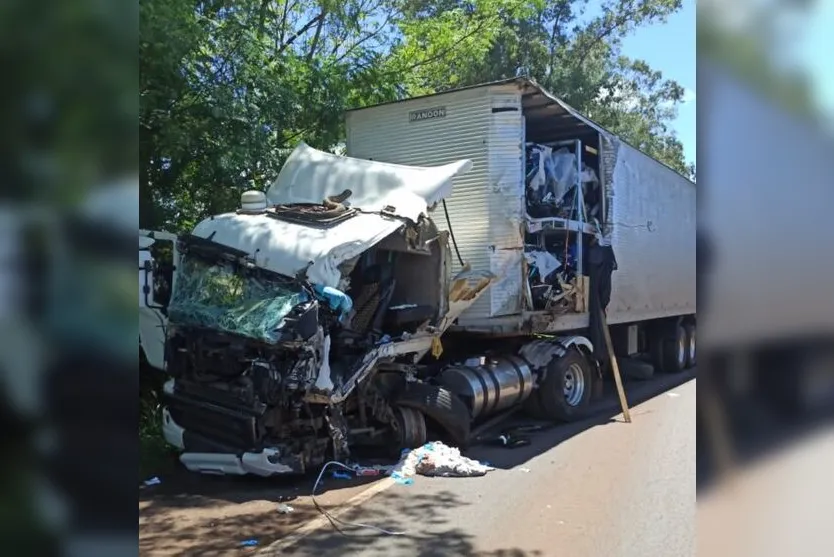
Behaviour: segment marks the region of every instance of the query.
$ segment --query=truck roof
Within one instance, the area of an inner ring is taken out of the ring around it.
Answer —
[[[522,99],[524,106],[524,111],[531,121],[555,118],[560,120],[559,126],[565,139],[571,139],[596,132],[616,139],[627,144],[691,182],[689,178],[667,164],[652,157],[637,147],[583,114],[555,95],[548,91],[534,79],[527,75],[499,80],[450,89],[433,93],[348,109],[345,113],[353,113],[371,109],[378,107],[445,95],[467,90],[505,85],[516,84],[522,89]],[[528,123],[529,129],[533,127]]]

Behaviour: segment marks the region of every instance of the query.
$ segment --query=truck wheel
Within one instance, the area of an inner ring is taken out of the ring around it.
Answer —
[[[587,410],[592,393],[593,374],[585,357],[575,349],[571,349],[563,357],[552,360],[547,368],[545,379],[533,393],[538,399],[537,404],[545,418],[567,422],[574,421],[583,417]]]
[[[678,373],[684,370],[686,366],[687,352],[686,332],[683,327],[678,325],[665,330],[659,334],[654,343],[654,358],[656,367],[659,367],[664,373]]]
[[[425,418],[421,412],[415,409],[401,406],[393,406],[394,420],[393,426],[394,431],[394,438],[398,444],[397,453],[404,449],[413,449],[423,446],[427,441],[427,434]]]
[[[548,419],[548,415],[543,409],[540,401],[539,394],[542,387],[540,386],[534,388],[526,400],[523,402],[522,407],[525,412],[535,419],[544,420]]]
[[[686,351],[686,363],[685,367],[688,369],[696,366],[696,326],[693,324],[688,324],[684,326],[687,350]]]
[[[649,380],[654,376],[655,368],[652,364],[633,358],[624,358],[619,361],[619,366],[623,376],[642,381]]]
[[[469,439],[471,419],[469,409],[457,396],[447,389],[434,385],[416,382],[406,384],[405,388],[393,400],[398,407],[409,408],[420,412],[422,416],[430,418],[448,434],[452,442],[459,447],[465,447]]]

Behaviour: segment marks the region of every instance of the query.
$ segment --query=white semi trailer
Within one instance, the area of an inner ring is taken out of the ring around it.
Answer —
[[[453,330],[492,336],[523,336],[552,333],[586,336],[600,350],[602,342],[591,319],[600,297],[610,299],[606,313],[620,356],[653,351],[657,366],[673,372],[694,364],[696,357],[696,188],[693,182],[610,133],[528,79],[516,78],[433,95],[354,110],[347,113],[347,156],[399,164],[430,165],[466,157],[474,162],[471,171],[454,179],[453,194],[431,213],[436,223],[455,238],[460,258],[453,262],[457,269],[465,262],[473,268],[489,270],[499,277],[490,290],[460,316]],[[610,246],[616,259],[609,297],[606,277],[594,277],[601,251],[592,245]]]
[[[200,472],[268,475],[306,471],[363,443],[384,444],[394,451],[423,444],[433,431],[465,446],[472,425],[521,405],[539,417],[571,421],[584,415],[606,359],[602,350],[600,312],[605,310],[620,355],[652,354],[657,366],[673,373],[695,364],[695,184],[606,131],[527,79],[514,79],[350,112],[347,117],[347,158],[299,145],[267,192],[244,192],[238,211],[206,218],[191,234],[177,238],[170,302],[147,309],[140,342],[164,349],[163,360],[148,361],[173,377],[165,386],[164,431],[167,439],[182,450],[182,462]],[[140,293],[140,305],[148,303],[150,286]],[[141,271],[150,275],[155,267],[150,262]]]

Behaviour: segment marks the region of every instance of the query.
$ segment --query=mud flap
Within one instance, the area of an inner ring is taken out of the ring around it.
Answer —
[[[468,408],[458,397],[446,389],[437,386],[416,382],[406,384],[394,397],[392,401],[394,405],[418,410],[441,426],[459,448],[464,448],[469,440],[471,419]]]

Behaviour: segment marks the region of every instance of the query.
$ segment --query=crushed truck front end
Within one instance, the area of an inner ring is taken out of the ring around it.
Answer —
[[[490,286],[493,275],[466,270],[452,277],[448,237],[427,216],[429,203],[441,200],[448,177],[467,165],[423,169],[388,165],[373,164],[319,152],[302,145],[289,161],[267,196],[248,191],[237,212],[210,217],[176,242],[176,278],[166,311],[165,371],[171,376],[164,389],[163,430],[167,441],[181,450],[181,461],[191,470],[204,473],[269,475],[307,472],[330,458],[346,458],[354,447],[368,445],[387,446],[393,453],[427,442],[425,415],[429,415],[460,443],[467,441],[471,415],[465,404],[439,385],[433,384],[416,363],[430,352],[439,355],[442,350],[440,337],[449,325]],[[292,189],[300,182],[321,183],[336,175],[331,187],[299,194]]]

